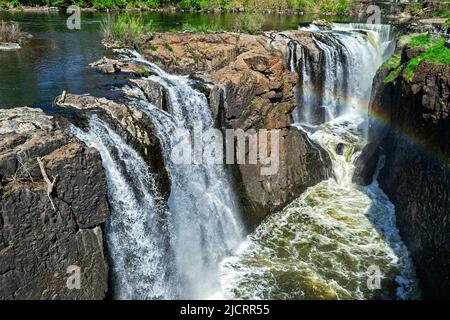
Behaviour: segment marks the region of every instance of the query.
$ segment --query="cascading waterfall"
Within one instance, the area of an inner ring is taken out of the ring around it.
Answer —
[[[71,127],[70,131],[78,138],[86,143],[89,147],[93,147],[100,152],[107,178],[109,197],[112,211],[111,216],[106,225],[105,235],[112,264],[113,294],[115,299],[171,299],[179,296],[178,283],[178,277],[174,268],[174,254],[170,246],[170,238],[172,231],[167,223],[170,214],[167,210],[163,200],[156,187],[156,182],[146,162],[116,133],[104,122],[93,115],[89,121],[89,127],[87,132],[75,127]]]
[[[364,102],[370,98],[371,83],[376,71],[384,59],[392,53],[394,48],[390,38],[390,25],[342,24],[333,24],[333,30],[320,30],[316,27],[300,28],[304,30],[311,31],[314,42],[320,52],[322,63],[316,73],[322,75],[321,79],[312,74],[313,67],[306,48],[302,48],[302,54],[299,60],[302,83],[302,89],[298,107],[293,112],[294,120],[298,123],[302,123],[306,125],[316,125],[331,120],[340,115],[355,109],[364,108]]]
[[[132,88],[133,93],[138,96],[132,103],[150,117],[154,123],[160,140],[162,144],[166,167],[171,179],[171,194],[169,200],[169,209],[171,213],[169,223],[174,232],[171,242],[175,255],[177,272],[181,280],[181,298],[221,298],[218,272],[218,263],[242,242],[243,236],[243,229],[236,197],[227,176],[224,166],[220,164],[212,165],[202,162],[191,165],[174,165],[171,156],[175,144],[179,142],[174,134],[174,130],[181,128],[187,129],[199,139],[203,139],[197,129],[201,125],[203,130],[213,128],[213,120],[206,96],[190,87],[188,78],[168,74],[155,65],[148,62],[135,53],[137,61],[150,67],[155,74],[148,78],[161,84],[166,90],[168,94],[168,113],[149,103],[144,94],[137,88]],[[214,141],[203,141],[205,146]],[[201,156],[201,151],[193,150],[196,154]]]
[[[319,125],[310,137],[322,145],[328,152],[332,160],[334,176],[309,189],[284,209],[266,219],[247,239],[240,247],[239,253],[224,260],[221,266],[221,280],[223,291],[231,298],[272,299],[371,299],[375,298],[400,299],[414,299],[420,296],[414,268],[407,249],[401,240],[395,222],[395,208],[375,181],[368,187],[359,187],[352,183],[355,160],[366,143],[364,125],[373,77],[376,71],[390,51],[389,37],[386,26],[335,25],[333,31],[314,31],[314,38],[325,59],[323,72],[327,73],[321,89],[328,92],[320,98],[320,104],[298,107],[296,118],[307,131],[314,122],[308,122],[308,117],[316,112],[315,108],[323,106],[328,110],[327,122]],[[303,76],[303,89],[313,86],[307,80],[312,78]],[[309,70],[305,60],[300,62],[299,72]],[[318,100],[305,98],[301,102],[313,102]],[[348,77],[347,85],[343,85],[344,77]],[[376,285],[375,279],[380,279],[380,286]],[[347,97],[344,105],[341,97]],[[383,167],[380,160],[378,171]],[[338,110],[338,106],[344,106],[343,110]],[[341,50],[336,50],[336,46],[341,46]]]

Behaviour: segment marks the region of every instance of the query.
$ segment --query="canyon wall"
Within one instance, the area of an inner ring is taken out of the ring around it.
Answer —
[[[370,182],[374,170],[373,159],[381,153],[385,155],[385,164],[379,175],[379,183],[396,207],[397,224],[404,242],[408,246],[416,267],[424,298],[450,298],[450,128],[450,65],[439,64],[423,61],[416,69],[412,79],[407,79],[401,71],[393,81],[385,80],[392,70],[385,66],[380,69],[375,79],[371,104],[369,112],[371,117],[369,133],[370,144],[363,155],[367,161],[361,177],[366,183]],[[420,50],[405,47],[400,51],[402,65],[419,54]]]

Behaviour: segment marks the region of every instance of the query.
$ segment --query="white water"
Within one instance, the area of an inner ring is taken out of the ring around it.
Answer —
[[[226,171],[223,165],[212,165],[200,163],[193,165],[176,165],[172,163],[171,152],[175,143],[173,133],[176,128],[184,128],[192,130],[195,124],[202,124],[204,130],[213,127],[213,120],[206,96],[191,88],[186,77],[169,75],[155,65],[144,60],[137,54],[137,61],[150,67],[156,73],[150,79],[159,83],[165,87],[169,96],[169,112],[162,111],[147,101],[142,93],[136,88],[131,89],[141,97],[134,101],[135,105],[149,116],[155,124],[159,138],[163,146],[163,151],[167,170],[171,179],[171,194],[169,200],[170,217],[169,224],[173,229],[174,233],[171,243],[175,253],[177,271],[181,280],[181,297],[195,299],[222,297],[220,290],[218,274],[218,264],[226,256],[232,253],[243,240],[243,226],[240,219],[240,213],[234,191],[227,177]]]
[[[353,82],[344,87],[340,81],[347,75],[336,54],[322,42],[328,72],[324,86],[328,89],[324,99],[328,122],[324,124],[311,136],[324,146],[332,156],[334,177],[311,188],[282,211],[270,217],[243,241],[243,232],[235,195],[227,178],[225,168],[220,165],[173,165],[170,156],[174,143],[172,134],[175,128],[193,128],[194,124],[201,122],[206,130],[214,125],[205,96],[192,89],[187,78],[167,74],[161,69],[137,56],[137,61],[149,66],[156,75],[149,78],[165,86],[169,94],[169,112],[159,109],[147,101],[140,89],[134,87],[129,89],[137,98],[130,102],[152,118],[161,142],[172,188],[167,211],[156,189],[151,170],[141,157],[104,123],[96,118],[91,119],[88,133],[73,128],[74,135],[100,151],[107,176],[112,216],[107,226],[106,235],[111,258],[115,298],[124,299],[192,298],[196,299],[229,297],[234,298],[358,298],[416,298],[418,294],[413,265],[395,226],[395,209],[376,182],[366,188],[360,188],[352,184],[353,162],[365,142],[363,133],[359,128],[363,120],[356,111],[366,108],[370,90],[367,72],[375,72],[377,66],[367,64],[366,59],[370,57],[373,64],[382,63],[386,50],[382,49],[380,39],[386,39],[377,31],[371,30],[363,35],[358,31],[349,31],[347,26],[338,26],[347,30],[326,36],[342,43]],[[366,287],[369,266],[378,266],[383,276],[382,289],[373,291]],[[339,94],[344,88],[349,99],[342,116],[334,119],[340,112]],[[344,143],[344,155],[338,155],[335,151],[338,143]],[[291,60],[291,69],[299,69],[298,63]],[[308,66],[302,66],[302,70],[308,70]]]
[[[323,51],[325,59],[322,105],[312,104],[298,108],[296,118],[300,125],[315,124],[310,117],[317,107],[324,106],[327,110],[327,122],[317,127],[317,131],[309,136],[327,149],[332,160],[333,177],[310,188],[283,210],[269,217],[247,239],[241,246],[239,253],[226,259],[221,265],[221,280],[223,291],[233,298],[268,299],[371,299],[375,298],[402,299],[412,299],[420,296],[413,265],[406,247],[402,242],[395,224],[395,208],[378,185],[376,178],[370,186],[362,188],[353,184],[354,161],[365,144],[364,118],[371,92],[372,80],[377,69],[388,55],[390,49],[388,27],[356,25],[335,25],[333,31],[325,32],[313,28],[315,42]],[[367,284],[373,268],[378,268],[382,278],[380,290],[372,290]],[[304,77],[303,88],[313,87],[308,81],[311,77]],[[302,102],[314,102],[318,97],[305,97]],[[336,153],[338,144],[343,146],[343,154]],[[302,65],[299,71],[305,71],[309,66]],[[345,67],[342,61],[342,54],[347,62]],[[346,104],[340,101],[345,96]],[[347,85],[342,84],[348,79]]]
[[[112,264],[113,289],[114,299],[169,299],[179,297],[178,278],[173,267],[175,258],[169,244],[172,231],[166,221],[170,216],[156,187],[154,178],[146,162],[116,133],[101,120],[94,116],[89,121],[89,128],[87,132],[75,127],[71,127],[71,132],[90,147],[97,149],[100,153],[107,178],[109,201],[112,209],[111,216],[107,222],[105,235]]]
[[[322,53],[323,63],[319,73],[323,75],[320,84],[314,83],[310,74],[312,69],[308,57],[303,49],[300,61],[300,68],[302,72],[302,95],[300,99],[300,104],[293,113],[294,119],[297,123],[303,123],[309,125],[315,125],[324,122],[313,116],[319,107],[325,109],[324,121],[329,121],[342,114],[355,111],[365,112],[366,102],[370,98],[371,84],[377,70],[383,61],[391,54],[393,49],[390,37],[390,25],[340,24],[333,24],[333,30],[323,32],[314,26],[301,29],[312,32],[313,41]]]

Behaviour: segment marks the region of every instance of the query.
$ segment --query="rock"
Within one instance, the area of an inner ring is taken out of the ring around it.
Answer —
[[[255,165],[248,164],[238,165],[236,176],[238,184],[240,187],[240,194],[244,201],[244,219],[247,226],[250,230],[257,226],[268,214],[275,212],[283,208],[294,200],[308,188],[331,176],[331,161],[326,151],[321,147],[313,142],[302,132],[294,127],[280,129],[279,164],[279,169],[275,175],[261,175],[261,164]]]
[[[378,178],[381,187],[395,205],[397,224],[404,242],[408,247],[414,261],[424,299],[450,299],[450,239],[449,235],[450,225],[450,174],[448,164],[450,156],[450,65],[436,64],[424,61],[417,68],[411,81],[401,77],[394,83],[382,84],[387,70],[381,69],[374,80],[373,95],[370,105],[371,121],[368,140],[381,146],[386,156],[385,164]],[[384,119],[382,124],[373,119]]]
[[[95,110],[104,110],[98,116],[105,120],[137,150],[154,171],[160,183],[160,193],[167,199],[170,193],[170,179],[165,167],[160,141],[155,131],[156,130],[150,118],[141,111],[134,107],[103,98],[98,98],[87,95],[64,94],[64,93],[56,98],[56,104],[61,107],[68,107],[91,112]]]
[[[59,125],[55,119],[47,116],[39,109],[17,108],[8,110],[0,110],[0,194],[0,293],[0,299],[104,299],[108,286],[108,269],[103,242],[101,226],[110,214],[106,196],[107,192],[106,181],[99,153],[58,129]],[[80,267],[81,285],[80,290],[71,290],[67,287],[68,269],[70,265]],[[51,195],[52,203],[47,194],[47,188],[37,162],[37,157],[41,158],[49,177],[57,176],[57,182]],[[53,201],[56,211],[52,206]]]
[[[157,107],[161,109],[166,111],[168,110],[167,99],[167,93],[165,88],[159,83],[155,81],[148,79],[130,79],[129,82],[135,85],[142,90],[146,97],[148,101]]]
[[[111,74],[119,72],[128,73],[138,76],[143,76],[151,74],[151,70],[148,67],[135,62],[130,59],[125,59],[117,60],[104,57],[99,60],[90,64],[91,67],[99,71],[107,74]]]
[[[332,25],[331,23],[324,20],[318,19],[314,19],[316,20],[313,20],[312,24],[318,27],[323,30],[330,30],[332,29]]]
[[[204,34],[175,34],[157,33],[149,43],[150,49],[146,51],[147,59],[172,72],[190,75],[195,80],[194,87],[204,93],[209,101],[216,126],[223,129],[280,129],[280,170],[274,176],[261,176],[259,165],[235,165],[232,170],[245,212],[244,218],[249,229],[254,228],[267,214],[277,211],[300,195],[307,188],[329,177],[331,162],[327,153],[308,139],[306,135],[291,126],[293,119],[291,113],[297,106],[295,89],[299,80],[299,73],[290,71],[288,55],[289,51],[288,42],[292,39],[310,48],[311,61],[315,70],[320,70],[320,53],[311,37],[311,33],[303,31],[269,32],[262,35],[241,35],[230,33]]]
[[[21,46],[17,43],[0,43],[0,51],[9,51],[21,49]]]
[[[46,131],[50,131],[54,128],[55,124],[51,117],[44,114],[40,109],[36,109],[25,107],[21,108],[9,109],[0,109],[0,134],[15,133],[19,134],[28,133],[32,132],[38,129]]]
[[[368,143],[363,149],[360,154],[355,161],[355,168],[351,182],[364,186],[370,185],[372,183],[375,172],[377,168],[380,152],[378,144],[374,143]]]

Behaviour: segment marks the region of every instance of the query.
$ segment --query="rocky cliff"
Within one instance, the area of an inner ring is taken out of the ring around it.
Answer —
[[[420,55],[425,50],[406,45],[398,52],[400,60],[394,65],[387,64],[380,69],[375,79],[370,111],[371,121],[369,136],[371,143],[363,156],[372,164],[372,170],[366,166],[363,170],[362,180],[370,183],[373,172],[373,158],[381,152],[386,155],[384,168],[380,172],[379,183],[396,207],[397,223],[403,239],[410,251],[416,266],[422,289],[424,298],[450,298],[450,147],[450,65],[423,60],[410,76],[407,71],[408,62]]]
[[[208,34],[156,34],[148,41],[147,59],[173,72],[191,75],[193,79],[200,80],[199,88],[208,96],[217,127],[224,129],[240,129],[244,130],[273,129],[280,129],[279,170],[275,175],[265,176],[260,174],[260,166],[244,164],[231,166],[235,177],[236,187],[240,191],[244,212],[244,219],[249,228],[253,228],[269,213],[277,211],[292,201],[309,187],[327,178],[330,174],[331,162],[325,150],[307,138],[306,134],[291,126],[293,123],[292,112],[298,105],[296,90],[301,75],[289,67],[291,60],[289,42],[294,41],[310,48],[309,53],[318,55],[319,49],[314,45],[310,32],[290,31],[285,33],[269,32],[262,35],[252,35],[228,33]]]
[[[293,123],[292,112],[298,105],[296,90],[301,75],[290,68],[291,58],[289,44],[292,40],[309,48],[309,53],[315,56],[316,66],[320,64],[319,51],[312,40],[311,33],[302,31],[290,31],[285,33],[269,32],[262,35],[252,35],[229,33],[201,34],[189,33],[157,33],[148,38],[144,56],[149,61],[172,73],[189,75],[197,89],[207,96],[217,128],[224,129],[240,129],[244,130],[273,129],[280,129],[280,163],[278,172],[274,175],[266,176],[260,174],[260,165],[241,164],[229,166],[235,179],[235,186],[240,192],[246,224],[251,229],[261,221],[267,214],[277,211],[300,195],[307,188],[327,178],[330,174],[331,162],[325,150],[307,138],[306,134],[291,126]],[[130,85],[139,87],[151,103],[166,111],[171,108],[167,105],[168,98],[165,89],[147,77],[130,81]],[[94,66],[102,66],[99,70],[103,72],[112,72],[132,63],[103,59]],[[145,65],[141,65],[147,74],[152,74],[152,69]]]
[[[9,110],[0,110],[0,299],[103,299],[107,290],[108,270],[101,226],[109,216],[106,181],[99,153],[69,136],[61,130],[57,120],[46,115],[38,109],[18,108]]]

